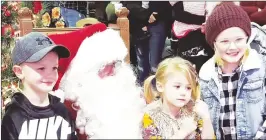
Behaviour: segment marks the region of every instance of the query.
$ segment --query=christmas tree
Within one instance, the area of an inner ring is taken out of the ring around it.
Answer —
[[[18,4],[17,2],[3,1],[1,3],[1,54],[1,82],[2,102],[1,100],[2,106],[2,113],[4,113],[4,109],[6,104],[10,101],[12,94],[17,91],[21,88],[20,85],[19,80],[14,74],[12,71],[11,52],[12,48],[14,45],[14,36],[15,32],[18,28],[18,23],[17,19],[18,13]]]

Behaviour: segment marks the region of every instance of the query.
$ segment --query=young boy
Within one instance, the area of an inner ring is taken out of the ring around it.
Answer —
[[[23,83],[23,93],[18,92],[14,94],[10,103],[6,108],[6,113],[3,118],[2,123],[2,139],[74,139],[76,138],[75,134],[74,121],[70,119],[69,113],[64,104],[60,102],[60,99],[48,93],[53,90],[53,88],[58,78],[58,62],[60,58],[66,58],[70,56],[69,50],[62,46],[54,44],[52,40],[45,35],[36,32],[32,32],[19,39],[16,43],[12,53],[13,70],[16,75]]]

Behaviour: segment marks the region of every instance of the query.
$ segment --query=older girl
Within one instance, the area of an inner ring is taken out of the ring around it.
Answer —
[[[252,41],[252,43],[248,45],[248,39],[254,38],[252,36],[250,19],[244,10],[240,7],[231,2],[227,2],[217,5],[211,14],[208,18],[206,24],[206,39],[215,51],[215,55],[202,66],[199,74],[202,99],[208,104],[210,112],[211,118],[215,133],[218,139],[253,139],[257,133],[257,138],[265,138],[263,123],[266,114],[265,113],[265,79],[266,71],[265,67],[266,63],[263,55],[263,51],[259,49],[260,55],[253,48],[257,49],[257,41]]]

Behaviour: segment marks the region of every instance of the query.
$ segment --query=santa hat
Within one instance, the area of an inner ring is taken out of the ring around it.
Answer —
[[[79,30],[63,34],[57,34],[49,35],[50,38],[57,44],[61,44],[68,48],[70,52],[70,56],[69,58],[61,59],[59,61],[59,68],[60,66],[59,73],[58,71],[59,77],[57,82],[55,85],[54,89],[57,90],[62,77],[63,77],[69,65],[72,60],[76,55],[81,44],[85,38],[89,37],[98,32],[100,32],[106,30],[107,26],[106,28],[105,24],[99,23],[100,24],[96,24],[88,26],[87,26]],[[73,111],[72,104],[73,104],[71,101],[65,100],[65,104],[69,111],[70,111],[72,119],[75,120],[76,118],[77,113],[74,109]],[[79,136],[80,139],[86,139],[86,136],[82,135],[84,136]]]
[[[122,39],[119,34],[119,32],[112,29],[108,29],[104,31],[99,33],[96,33],[90,37],[88,37],[82,42],[80,47],[77,53],[81,52],[79,56],[78,54],[73,61],[70,63],[75,63],[75,67],[76,66],[83,69],[78,69],[78,71],[82,72],[87,70],[100,69],[98,68],[102,66],[102,64],[108,64],[113,62],[114,61],[119,60],[123,61],[125,58],[127,54],[127,49]],[[86,61],[86,64],[83,63]],[[82,59],[86,58],[86,60]]]
[[[58,89],[59,83],[61,79],[68,67],[73,58],[75,57],[78,50],[81,44],[85,38],[89,37],[98,32],[100,32],[106,30],[106,28],[105,24],[101,23],[97,24],[85,27],[79,30],[63,34],[55,34],[49,35],[49,39],[50,38],[57,44],[61,44],[65,46],[69,49],[70,53],[70,57],[65,59],[60,59],[59,62],[59,66],[60,68],[59,73],[59,77],[54,89]]]

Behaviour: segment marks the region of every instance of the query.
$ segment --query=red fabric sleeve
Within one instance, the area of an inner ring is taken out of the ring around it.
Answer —
[[[241,3],[240,1],[240,5],[248,14],[249,15],[253,13],[258,11],[258,6],[257,8],[256,2],[252,1],[242,1]]]
[[[256,3],[259,8],[261,9],[265,9],[266,7],[266,1],[257,1]]]
[[[255,22],[261,25],[266,25],[266,8],[262,9],[260,12],[256,12],[250,15],[250,17],[251,21]]]
[[[247,13],[249,16],[254,13],[257,12],[258,12],[258,7],[254,6],[241,6]]]
[[[265,25],[266,23],[266,2],[264,1],[243,1],[241,2],[240,3],[241,7],[247,12],[249,16],[251,21],[254,22],[255,22],[261,25]],[[259,12],[258,10],[260,7],[261,11]]]

